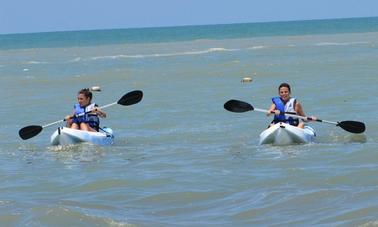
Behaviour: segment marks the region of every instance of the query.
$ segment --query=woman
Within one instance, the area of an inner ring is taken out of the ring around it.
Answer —
[[[84,89],[81,89],[78,93],[77,97],[78,103],[74,105],[74,111],[72,115],[68,115],[65,119],[67,120],[67,127],[88,131],[99,131],[99,117],[106,118],[106,113],[100,109],[98,107],[95,103],[91,103],[92,99],[92,92],[87,88]]]
[[[270,126],[271,126],[279,122],[284,122],[296,126],[300,128],[304,128],[304,124],[303,120],[299,121],[299,119],[291,117],[285,117],[284,112],[301,116],[305,116],[304,110],[299,102],[296,98],[291,97],[291,89],[289,83],[281,83],[278,88],[279,97],[273,97],[272,100],[273,103],[269,109],[267,115],[268,116],[273,113],[275,114],[274,118]],[[316,120],[316,117],[312,117],[311,116],[312,120]]]

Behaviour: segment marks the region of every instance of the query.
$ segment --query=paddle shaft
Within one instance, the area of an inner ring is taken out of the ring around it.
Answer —
[[[60,123],[65,121],[68,119],[61,119],[63,120],[59,120],[42,126],[42,128],[43,128],[50,127],[48,126],[54,125],[58,123]],[[98,108],[103,109],[104,109],[114,105],[118,103],[117,102],[113,102],[113,103],[105,105],[101,107]],[[84,116],[84,115],[89,113],[92,111],[86,111],[88,112],[81,113],[73,116],[72,118],[81,117],[79,116]]]
[[[285,116],[292,117],[304,120],[313,121],[322,122],[330,124],[336,125],[340,124],[338,122],[334,122],[325,120],[317,119],[315,120],[310,117],[300,116],[295,114],[285,113]],[[255,111],[266,113],[269,111],[267,110],[257,108],[254,108]],[[275,113],[273,110],[271,113]]]
[[[114,102],[98,108],[100,109],[104,109],[111,106],[118,104],[123,106],[127,106],[135,104],[141,101],[143,96],[143,92],[140,90],[135,90],[130,92],[129,92],[121,97],[117,102]],[[33,137],[37,135],[45,128],[52,125],[66,121],[68,119],[64,118],[66,119],[59,120],[42,126],[38,125],[31,125],[24,127],[19,130],[19,135],[21,138],[25,140]],[[92,111],[86,111],[86,112],[75,115],[70,118],[73,118],[83,116],[86,114],[90,113]]]
[[[322,122],[335,125],[340,127],[345,130],[349,132],[356,133],[362,133],[365,131],[366,127],[364,123],[363,122],[353,121],[346,121],[336,122],[318,119],[314,119],[310,117],[296,115],[295,113],[287,112],[283,114],[288,117],[291,117],[299,119],[313,121]],[[253,110],[264,113],[268,113],[268,110],[261,109],[257,108],[254,108],[251,104],[238,100],[233,100],[235,99],[227,101],[224,105],[224,108],[229,111],[237,113],[241,113],[249,111],[253,111]],[[276,112],[272,111],[270,112],[276,114],[274,113]]]

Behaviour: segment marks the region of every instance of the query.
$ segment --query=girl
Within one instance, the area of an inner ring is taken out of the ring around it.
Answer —
[[[74,111],[72,115],[66,116],[67,123],[67,127],[88,131],[99,131],[99,117],[105,118],[107,113],[98,108],[97,104],[91,103],[92,99],[92,93],[88,88],[84,88],[86,89],[81,89],[78,93],[77,97],[78,103],[74,105]]]

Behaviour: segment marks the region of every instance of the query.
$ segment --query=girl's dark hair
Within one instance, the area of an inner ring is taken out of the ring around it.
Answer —
[[[287,83],[281,83],[278,88],[278,92],[280,89],[280,88],[285,87],[287,87],[290,93],[291,93],[291,88],[289,84]]]
[[[85,97],[90,98],[91,101],[93,96],[92,93],[89,88],[83,88],[85,89],[81,89],[78,93],[79,94],[83,94]]]

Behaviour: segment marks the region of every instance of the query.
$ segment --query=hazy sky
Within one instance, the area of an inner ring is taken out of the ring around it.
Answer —
[[[133,0],[28,0],[0,0],[0,34],[57,31],[139,27],[152,27],[186,25],[219,24],[276,21],[301,20],[335,18],[364,17],[378,16],[378,0]]]

